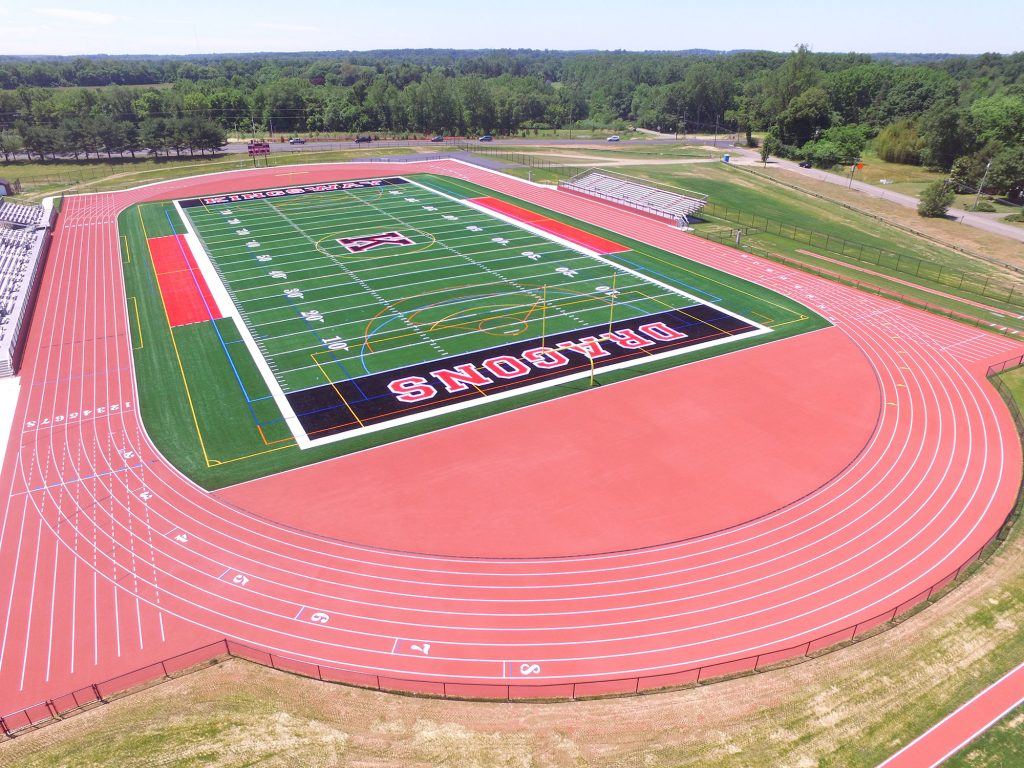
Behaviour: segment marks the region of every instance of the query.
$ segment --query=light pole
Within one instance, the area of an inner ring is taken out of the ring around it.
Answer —
[[[976,211],[980,198],[987,176],[992,161],[991,159],[987,162],[985,171],[977,192],[976,199],[972,210]]]

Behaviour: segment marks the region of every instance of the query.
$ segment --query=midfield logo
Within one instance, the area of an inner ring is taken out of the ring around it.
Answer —
[[[362,253],[377,247],[386,245],[399,246],[409,246],[414,244],[413,240],[396,231],[342,238],[336,240],[351,253]]]

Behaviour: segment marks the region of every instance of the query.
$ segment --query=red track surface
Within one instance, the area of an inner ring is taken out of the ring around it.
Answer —
[[[380,175],[379,163],[257,170],[171,182],[123,193],[68,198],[60,218],[28,345],[14,434],[0,480],[7,499],[0,528],[0,631],[0,711],[8,712],[223,636],[348,671],[334,675],[412,690],[492,695],[556,694],[630,690],[682,681],[753,666],[842,639],[914,604],[973,555],[995,534],[1012,505],[1020,481],[1021,455],[1012,419],[984,376],[987,363],[1023,353],[1021,344],[888,302],[703,241],[642,216],[448,161],[402,167],[404,173],[439,169],[756,281],[802,301],[832,319],[837,328],[821,338],[855,347],[871,374],[875,408],[864,432],[868,440],[825,484],[811,476],[790,486],[804,496],[773,512],[778,500],[708,465],[706,483],[725,487],[747,523],[685,540],[661,520],[659,537],[642,548],[603,554],[509,559],[421,554],[384,548],[394,540],[348,543],[305,530],[301,503],[285,526],[194,487],[157,455],[134,410],[135,389],[115,219],[119,209],[141,200],[271,186],[285,173],[290,183]],[[634,509],[664,505],[665,484],[618,478],[612,466],[579,478],[538,462],[536,498],[554,484],[576,484],[565,503],[574,519],[621,526],[608,506],[610,484],[627,482]],[[488,473],[461,480],[448,499],[455,510],[487,491],[493,520],[515,520],[525,498],[503,493],[501,477]],[[516,431],[531,420],[516,413],[450,431],[507,441],[532,454],[565,444]],[[656,388],[677,374],[670,372],[606,389],[616,408],[630,408],[631,387]],[[545,421],[561,430],[577,428],[560,417],[584,407],[579,396],[548,403]],[[378,451],[333,461],[330,470],[339,484]],[[724,378],[744,377],[749,351],[716,361]],[[640,418],[614,427],[638,451],[648,424]],[[464,542],[516,527],[507,522],[458,534]],[[424,476],[393,468],[390,484],[420,483]],[[722,425],[686,424],[695,442]],[[818,393],[818,404],[843,407],[831,390]],[[800,450],[781,434],[776,453]],[[786,343],[766,346],[786,365]],[[812,440],[816,431],[803,424],[795,439]],[[599,464],[607,441],[590,440]],[[814,446],[827,445],[832,435],[818,430]],[[384,515],[417,514],[404,506]],[[370,516],[373,508],[337,512]],[[418,463],[438,458],[421,450]],[[450,467],[433,465],[442,478]]]

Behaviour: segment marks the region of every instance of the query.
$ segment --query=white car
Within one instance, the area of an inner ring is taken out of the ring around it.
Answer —
[[[619,142],[621,138],[617,135],[613,135],[608,137],[607,137],[606,141],[611,142]]]

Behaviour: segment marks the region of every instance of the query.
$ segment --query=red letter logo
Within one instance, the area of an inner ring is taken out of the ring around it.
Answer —
[[[389,390],[396,395],[397,400],[407,403],[413,403],[431,399],[437,394],[436,389],[426,383],[426,379],[416,376],[393,380],[388,386]]]
[[[351,253],[361,253],[383,245],[408,246],[415,244],[413,240],[396,231],[336,239],[338,243]]]

